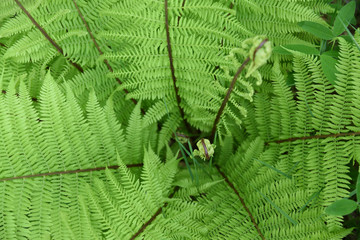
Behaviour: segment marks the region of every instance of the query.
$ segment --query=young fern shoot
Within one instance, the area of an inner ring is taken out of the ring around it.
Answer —
[[[241,73],[248,63],[252,60],[252,64],[248,70],[247,77],[252,74],[255,70],[261,66],[266,63],[266,62],[270,57],[272,49],[270,43],[267,38],[261,41],[259,37],[255,37],[255,38],[244,41],[245,47],[249,43],[253,42],[253,47],[250,48],[249,55],[238,69],[234,76],[229,88],[221,105],[218,111],[215,119],[213,125],[210,137],[210,141],[213,142],[215,136],[217,125],[229,99],[237,80]],[[259,43],[257,42],[262,41]]]

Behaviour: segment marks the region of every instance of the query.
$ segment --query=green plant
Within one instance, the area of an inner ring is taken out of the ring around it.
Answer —
[[[320,14],[335,12],[326,0],[301,1],[219,0],[204,1],[84,0],[33,1],[6,0],[0,2],[0,85],[2,92],[0,99],[0,188],[2,193],[0,203],[0,239],[341,239],[353,231],[343,227],[343,217],[325,214],[335,201],[349,197],[349,162],[359,162],[360,50],[356,47],[360,42],[360,33],[340,35],[351,19],[342,17],[351,4],[339,12],[332,32]],[[310,31],[314,26],[326,28],[331,36],[321,40]],[[214,150],[214,157],[208,156],[208,150]],[[275,50],[270,58],[271,44]],[[217,147],[210,145],[205,138]]]

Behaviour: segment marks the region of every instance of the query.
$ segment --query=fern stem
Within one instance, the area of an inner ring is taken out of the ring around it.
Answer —
[[[78,13],[81,19],[95,46],[100,55],[103,55],[103,53],[92,32],[88,24],[80,10],[75,0],[73,0],[73,2]],[[113,73],[113,69],[109,63],[107,59],[103,59],[105,60],[103,61],[106,65],[109,71]],[[116,80],[121,86],[122,82],[119,78],[115,77]],[[137,102],[135,99],[131,98],[131,100],[136,106]],[[123,89],[123,91],[127,94],[128,94],[128,90],[127,89]],[[141,111],[144,116],[145,112],[142,108],[141,110]]]
[[[57,175],[70,174],[86,172],[101,171],[107,169],[117,169],[120,167],[117,165],[112,165],[114,166],[101,167],[85,169],[81,169],[65,171],[52,172],[29,175],[20,176],[4,178],[0,179],[0,182],[11,181],[11,180],[22,179],[38,177],[49,176]],[[126,165],[128,169],[129,168],[138,167],[142,167],[143,165],[143,163],[139,163],[137,164],[132,164]]]
[[[175,70],[173,62],[172,49],[170,37],[169,27],[168,14],[168,1],[166,0],[164,1],[165,13],[165,25],[166,31],[167,45],[168,53],[172,79],[175,93],[176,98],[179,111],[181,116],[183,120],[185,125],[189,132],[191,132],[190,127],[186,120],[185,121],[185,116],[184,111],[180,104],[181,103],[181,99],[179,94],[179,90],[177,86],[176,87],[176,82],[177,80],[175,74]]]
[[[250,57],[247,57],[238,70],[235,75],[226,94],[221,106],[220,107],[216,116],[211,133],[210,141],[213,141],[214,139],[215,134],[218,122],[220,121],[220,118],[222,114],[229,99],[238,77],[242,71],[245,67],[248,62],[250,61]]]
[[[360,135],[360,132],[349,132],[345,133],[329,134],[320,135],[308,136],[300,137],[296,137],[284,139],[269,141],[265,143],[265,145],[269,145],[271,143],[276,143],[278,144],[286,142],[291,142],[299,140],[317,139],[324,139],[330,137],[335,137],[333,138],[344,136],[353,136]]]
[[[242,71],[250,60],[250,56],[249,58],[248,56],[239,68],[234,76],[232,81],[227,92],[223,101],[219,109],[213,124],[213,127],[211,132],[210,141],[212,141],[213,142],[217,126],[220,120],[220,118],[224,110],[229,99],[233,89],[235,85],[238,78]],[[268,39],[264,39],[256,48],[253,54],[253,61],[255,60],[255,56],[257,51],[268,41]]]
[[[182,14],[180,13],[177,20],[177,26],[179,26],[180,20],[182,16]],[[183,0],[181,8],[182,8],[183,11],[184,7],[186,0]]]
[[[133,240],[141,234],[146,228],[148,226],[154,221],[159,214],[161,214],[163,208],[165,208],[168,204],[168,202],[167,202],[162,206],[164,207],[160,207],[154,215],[145,223],[142,226],[130,239],[131,240]],[[180,187],[176,186],[173,191],[170,195],[169,198],[171,199],[179,189],[179,188]]]
[[[261,239],[265,240],[265,238],[263,234],[261,233],[260,229],[255,220],[255,219],[249,209],[246,205],[244,199],[242,198],[237,190],[233,184],[228,178],[225,174],[226,173],[222,172],[219,165],[215,164],[216,169],[217,169],[220,174],[224,179],[225,181],[229,186],[235,193],[239,199],[241,203],[245,210],[248,214]]]
[[[48,34],[39,24],[18,0],[14,0],[16,3],[28,17],[31,21],[38,29],[44,36],[57,50],[60,53],[77,69],[81,72],[84,72],[83,68],[79,65],[76,63],[65,57],[63,50],[55,41],[55,40],[51,38]]]

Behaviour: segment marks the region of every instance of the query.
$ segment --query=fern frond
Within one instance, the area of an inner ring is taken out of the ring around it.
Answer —
[[[359,96],[360,52],[353,43],[340,36],[336,81],[333,86],[326,78],[318,56],[305,55],[287,56],[273,55],[269,63],[248,78],[242,73],[235,77],[240,65],[254,59],[255,54],[247,54],[247,38],[259,35],[270,40],[275,46],[293,44],[313,46],[320,41],[297,25],[298,21],[311,21],[327,26],[321,14],[333,11],[327,0],[247,0],[243,1],[223,0],[175,1],[159,0],[56,0],[5,0],[0,2],[0,147],[0,239],[327,239],[341,239],[352,230],[342,227],[343,218],[324,215],[324,209],[335,201],[349,196],[349,162],[360,159]],[[194,159],[184,168],[177,144],[170,137],[178,132],[190,135],[187,155],[192,155],[192,143],[208,135],[214,120],[221,120],[217,130],[218,140],[214,157],[210,162]],[[231,95],[226,96],[232,80],[238,78]],[[225,96],[229,97],[223,114],[220,110]],[[189,177],[189,170],[194,171],[195,181]],[[357,30],[353,41],[360,40]]]
[[[14,81],[10,82],[6,95],[2,94],[0,100],[2,114],[0,127],[2,132],[0,151],[2,161],[0,175],[0,185],[4,195],[0,204],[1,237],[5,239],[9,238],[46,238],[50,236],[60,238],[85,233],[79,221],[87,216],[78,201],[78,195],[84,194],[84,185],[91,182],[95,178],[105,178],[101,172],[107,166],[112,169],[120,168],[116,165],[116,153],[126,157],[129,150],[124,142],[118,142],[125,138],[120,126],[117,122],[110,101],[104,109],[100,107],[93,92],[90,93],[86,118],[74,95],[67,84],[65,84],[66,97],[59,88],[48,72],[44,81],[37,109],[33,104],[24,83],[20,81],[19,93],[16,89],[17,85]],[[150,129],[145,131],[152,132],[154,128]]]
[[[51,4],[46,1],[40,3],[36,9],[27,9],[35,20],[57,44],[63,55],[82,69],[97,68],[102,64],[98,61],[104,61],[108,68],[108,84],[104,84],[104,74],[99,82],[103,90],[97,91],[100,101],[110,96],[114,89],[115,80],[122,83],[120,89],[128,91],[127,98],[134,100],[159,100],[165,97],[182,103],[178,106],[184,111],[186,121],[203,131],[209,131],[211,126],[208,122],[212,121],[222,99],[229,81],[222,69],[232,67],[226,57],[232,50],[241,47],[242,40],[259,34],[265,35],[276,44],[312,43],[314,39],[307,37],[297,38],[298,33],[304,33],[296,22],[304,20],[324,23],[318,13],[329,11],[322,2],[289,2],[269,1],[265,3],[256,1],[237,2],[231,5],[229,1],[206,1],[190,2],[176,1],[168,4],[168,31],[166,31],[164,2],[160,1],[115,2],[107,1],[78,2],[62,0]],[[23,13],[16,9],[17,17],[4,19],[5,24],[0,29],[0,37],[14,39],[4,55],[13,61],[22,62],[36,61],[43,62],[47,56],[48,49],[53,47],[44,37],[37,27],[33,26]],[[239,112],[245,113],[236,103],[225,111],[227,117],[222,118],[225,128],[229,132],[230,123]],[[78,76],[76,81],[87,82],[84,77]],[[169,49],[171,49],[172,59],[169,64]],[[171,79],[176,77],[175,90]],[[238,102],[238,98],[232,97],[232,102]],[[235,117],[236,122],[240,122],[239,117]],[[316,5],[316,11],[310,7]],[[192,106],[197,106],[198,110],[194,110]],[[28,7],[26,1],[23,6]],[[19,22],[26,22],[20,26]],[[174,65],[171,72],[170,65]]]
[[[288,159],[284,158],[279,159],[277,154],[271,152],[281,150],[275,146],[270,146],[269,150],[263,151],[263,142],[259,139],[257,139],[250,144],[250,148],[244,152],[239,147],[238,154],[233,156],[225,163],[223,168],[229,180],[233,183],[253,217],[265,239],[295,239],[299,238],[310,239],[329,239],[333,238],[337,239],[348,234],[352,230],[337,229],[333,231],[328,229],[323,218],[319,217],[323,211],[323,207],[311,204],[305,211],[300,212],[299,209],[304,206],[310,196],[305,189],[298,188],[296,180],[287,178],[257,161],[254,159],[260,159],[271,162],[277,168],[287,173],[286,167]],[[223,239],[260,239],[261,237],[255,227],[236,194],[232,193],[226,198],[220,197],[226,193],[227,183],[215,186],[207,195],[207,198],[201,199],[200,203],[218,211],[225,208],[228,211],[216,212],[207,219],[210,230],[209,237]],[[297,221],[296,225],[290,221]]]
[[[99,231],[105,231],[106,239],[127,238],[132,239],[138,236],[147,239],[172,238],[182,238],[205,239],[201,236],[206,232],[206,228],[199,220],[210,211],[194,203],[190,203],[175,197],[171,194],[174,177],[177,170],[177,160],[173,159],[163,165],[156,155],[150,150],[145,152],[144,166],[141,185],[128,170],[119,158],[119,167],[118,171],[120,178],[116,177],[114,172],[106,170],[106,180],[94,179],[96,187],[95,190],[88,185],[87,192],[90,201],[88,204],[91,211],[87,213],[92,224],[98,224],[97,221],[100,221],[100,229],[93,228]],[[99,232],[94,234],[99,236]],[[163,215],[159,214],[163,211]]]

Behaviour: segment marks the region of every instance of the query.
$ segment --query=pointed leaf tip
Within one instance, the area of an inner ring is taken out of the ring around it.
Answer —
[[[350,2],[341,8],[336,17],[334,24],[333,31],[333,35],[336,36],[337,36],[344,32],[346,27],[348,26],[355,13],[356,3],[355,1],[352,1]]]

